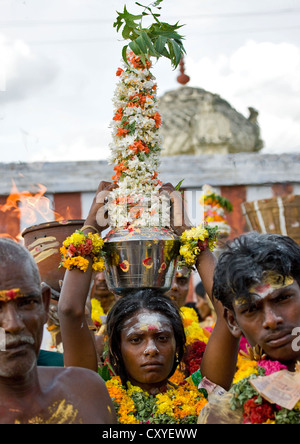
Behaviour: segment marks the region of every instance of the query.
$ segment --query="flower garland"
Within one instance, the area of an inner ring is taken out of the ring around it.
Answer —
[[[174,26],[159,20],[160,14],[153,12],[153,8],[161,9],[162,0],[157,0],[148,6],[138,5],[144,9],[140,15],[134,15],[128,12],[126,5],[123,12],[118,12],[118,16],[114,26],[118,31],[123,27],[122,38],[131,42],[125,45],[122,51],[122,67],[117,70],[118,81],[113,100],[114,108],[114,115],[112,123],[112,141],[110,145],[111,153],[110,163],[115,165],[114,169],[115,173],[112,179],[118,187],[110,193],[107,206],[109,219],[109,224],[112,228],[142,227],[170,227],[170,214],[166,209],[169,205],[168,198],[159,194],[162,183],[158,178],[162,140],[159,129],[162,121],[158,105],[156,80],[150,69],[152,65],[151,58],[167,57],[171,62],[172,66],[177,67],[185,51],[182,42],[183,37],[176,32],[181,27],[177,22]],[[145,16],[151,16],[154,22],[148,27],[143,27],[143,20]]]
[[[288,368],[280,362],[270,360],[258,353],[257,348],[253,351],[245,338],[242,338],[237,363],[237,369],[230,392],[233,396],[231,402],[231,407],[233,410],[238,409],[242,410],[245,424],[300,424],[300,400],[292,411],[282,408],[263,399],[251,385],[250,380],[259,376],[267,376]],[[183,307],[181,309],[185,330],[187,337],[187,349],[183,360],[184,366],[184,377],[189,379],[189,376],[195,375],[200,369],[202,360],[210,334],[210,332],[197,326],[197,316],[193,308]]]
[[[110,163],[115,164],[114,168],[115,174],[112,178],[113,182],[119,184],[117,188],[110,193],[108,208],[110,227],[127,227],[133,224],[137,227],[154,226],[169,226],[168,214],[162,211],[164,199],[159,193],[162,183],[158,178],[158,171],[160,163],[159,155],[161,151],[162,140],[159,132],[159,128],[162,122],[158,107],[157,92],[157,86],[154,75],[150,72],[151,62],[147,61],[145,65],[141,62],[141,58],[128,49],[127,54],[127,64],[123,62],[124,67],[117,70],[117,75],[119,79],[114,97],[115,114],[112,121],[113,141],[110,145],[111,153]]]
[[[138,387],[132,386],[129,382],[127,389],[121,384],[120,378],[116,376],[105,383],[115,407],[119,423],[126,424],[196,424],[198,416],[202,408],[206,405],[207,401],[194,385],[182,380],[181,385],[177,387],[172,387],[162,393],[155,395],[150,395]],[[178,373],[175,377],[178,382]]]
[[[251,385],[250,380],[259,376],[267,376],[280,371],[286,369],[286,366],[277,361],[272,361],[264,358],[256,360],[252,359],[257,353],[249,353],[250,347],[246,340],[242,338],[237,364],[237,370],[235,374],[232,387],[230,391],[232,395],[231,406],[233,410],[238,409],[242,410],[245,424],[300,424],[300,400],[293,410],[287,410],[271,403],[263,399]],[[187,378],[199,371],[210,333],[205,329],[201,329],[203,335],[194,340],[195,336],[187,339],[187,350],[183,360],[185,376]],[[188,321],[192,325],[196,322],[194,317],[187,307],[183,307],[187,321],[182,321],[187,324]],[[187,335],[189,334],[188,330],[185,328]]]
[[[177,369],[170,382],[178,386],[177,389],[173,387],[155,396],[148,394],[138,387],[134,387],[129,383],[127,388],[122,386],[120,378],[114,375],[105,383],[115,406],[119,422],[126,424],[141,424],[145,423],[164,424],[175,423],[186,424],[197,423],[198,414],[207,403],[205,395],[197,387],[199,382],[202,378],[200,372],[201,363],[210,335],[209,331],[199,326],[197,315],[193,308],[181,307],[181,313],[187,340],[187,349],[181,367]],[[281,362],[264,359],[254,361],[252,353],[246,355],[245,350],[249,352],[250,346],[244,338],[241,342],[237,365],[237,369],[230,393],[232,394],[231,405],[232,410],[241,409],[243,414],[244,424],[300,424],[300,400],[292,411],[282,408],[263,399],[250,384],[250,380],[259,376],[266,376],[287,368]]]
[[[163,393],[160,393],[155,396],[148,394],[138,387],[134,387],[129,382],[127,388],[123,387],[119,376],[110,376],[106,383],[107,388],[114,404],[119,422],[125,424],[196,424],[198,416],[203,407],[207,404],[207,400],[190,379],[186,379],[190,374],[184,363],[183,368],[178,368],[174,374],[170,379],[171,387]],[[210,334],[209,332],[205,332],[199,325],[197,314],[193,308],[183,307],[180,309],[188,345],[194,344],[197,340],[206,347]]]
[[[67,238],[63,243],[63,245],[60,249],[61,255],[62,255],[61,266],[69,270],[76,268],[84,272],[86,272],[89,265],[89,260],[85,257],[90,257],[92,260],[92,267],[93,271],[98,272],[105,270],[105,263],[103,257],[102,249],[104,244],[103,240],[98,233],[92,234],[91,232],[86,235],[80,230],[78,230]]]
[[[267,376],[287,368],[286,366],[277,361],[265,360],[255,361],[239,356],[238,365],[238,370],[235,376],[230,393],[232,393],[231,406],[232,410],[241,409],[243,414],[244,424],[300,424],[300,399],[293,410],[282,408],[276,404],[272,404],[260,396],[250,383],[251,380],[261,376]]]
[[[181,239],[180,256],[181,254],[180,266],[186,266],[189,268],[193,268],[195,265],[198,257],[202,251],[205,251],[208,247],[212,252],[215,248],[218,237],[218,227],[211,227],[208,225],[200,225],[197,227],[195,227],[190,230],[187,230],[182,234]]]
[[[203,205],[204,219],[209,226],[213,227],[217,226],[219,231],[220,235],[230,235],[231,230],[226,217],[226,212],[232,212],[233,207],[229,200],[222,196],[218,195],[212,187],[208,185],[204,185],[202,189],[203,194],[202,195],[199,202],[202,207]]]

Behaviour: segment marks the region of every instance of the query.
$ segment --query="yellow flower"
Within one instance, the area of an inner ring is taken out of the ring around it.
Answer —
[[[97,233],[94,234],[90,233],[89,233],[87,237],[92,240],[93,246],[93,250],[92,250],[95,255],[99,254],[102,249],[104,245],[104,242],[101,236]]]
[[[257,374],[257,363],[256,361],[252,361],[248,359],[242,358],[244,357],[239,356],[237,365],[238,369],[236,373],[234,378],[233,383],[234,384],[251,375],[252,374]]]
[[[187,338],[186,345],[190,345],[196,341],[198,340],[204,342],[206,345],[208,341],[208,338],[203,331],[203,330],[198,323],[193,323],[193,324],[189,326],[185,329],[185,333]]]
[[[136,386],[134,386],[129,382],[127,382],[127,392],[128,396],[132,396],[133,392],[136,392],[143,393],[143,391],[140,387]],[[148,394],[147,395],[148,397]]]
[[[198,323],[198,317],[196,312],[193,308],[189,307],[181,307],[180,311],[183,319],[188,319],[194,322]]]
[[[67,248],[72,244],[75,246],[77,246],[84,243],[86,238],[87,237],[83,234],[77,231],[74,233],[66,239],[63,243],[63,245]]]
[[[60,248],[60,251],[63,257],[64,256],[65,257],[67,253],[68,250],[67,249],[64,245]]]
[[[139,421],[135,418],[134,413],[136,413],[136,409],[133,401],[126,393],[122,398],[118,412],[119,418],[120,423],[125,424],[139,424]]]
[[[105,262],[103,258],[94,257],[93,260],[93,266],[92,264],[93,271],[97,272],[101,272],[105,270]]]
[[[157,400],[156,404],[157,408],[155,413],[155,417],[156,416],[165,414],[172,417],[174,416],[173,410],[172,401],[170,398],[171,393],[173,393],[173,389],[163,394],[158,394],[156,397]]]
[[[66,269],[71,270],[74,268],[77,268],[85,272],[87,269],[89,265],[89,261],[80,256],[77,257],[69,258],[64,259],[63,265]]]
[[[104,311],[101,305],[100,301],[94,298],[91,298],[91,305],[92,307],[91,318],[93,322],[98,322],[96,323],[102,324],[101,317],[99,317],[105,315]]]
[[[183,307],[180,309],[187,341],[186,340],[186,345],[190,345],[197,340],[201,341],[207,344],[208,340],[208,336],[204,332],[204,330],[200,327],[197,314],[193,308],[187,307]]]

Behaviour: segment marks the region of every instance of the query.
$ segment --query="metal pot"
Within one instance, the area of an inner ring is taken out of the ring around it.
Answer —
[[[85,220],[67,220],[65,221],[58,221],[48,222],[32,226],[24,230],[22,234],[25,246],[33,256],[37,265],[41,276],[41,280],[47,284],[53,289],[58,292],[60,292],[59,280],[63,280],[66,269],[63,267],[58,268],[61,261],[60,248],[64,240],[78,229],[82,228]]]
[[[177,258],[179,253],[180,243],[179,238],[171,230],[164,228],[148,227],[146,228],[120,228],[110,231],[104,239],[105,244],[104,249],[105,253],[106,269],[105,273],[108,287],[114,293],[120,295],[124,295],[133,289],[145,289],[150,288],[159,290],[164,293],[169,290],[171,286],[175,270]]]

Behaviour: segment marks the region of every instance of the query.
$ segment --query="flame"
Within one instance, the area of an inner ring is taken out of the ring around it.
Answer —
[[[33,193],[29,191],[19,191],[13,179],[11,191],[4,204],[0,205],[0,226],[2,233],[0,233],[0,237],[8,237],[13,239],[18,242],[22,241],[22,238],[20,230],[20,222],[27,227],[29,227],[38,223],[65,220],[66,218],[54,211],[51,207],[51,201],[45,195],[47,188],[41,184],[37,184],[37,192]],[[72,216],[70,211],[68,208],[68,216]]]

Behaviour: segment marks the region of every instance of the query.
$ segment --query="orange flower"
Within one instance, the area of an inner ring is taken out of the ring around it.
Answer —
[[[139,140],[134,142],[134,144],[130,145],[129,144],[129,149],[131,149],[136,155],[139,152],[143,152],[148,153],[149,151],[149,150],[148,146],[144,143],[141,141]]]
[[[130,210],[130,214],[133,218],[138,219],[142,217],[144,210],[143,208],[131,208]]]
[[[150,63],[147,59],[145,65],[143,63],[140,58],[141,57],[136,57],[134,53],[132,51],[131,53],[127,55],[128,62],[129,61],[130,61],[134,67],[134,68],[139,69],[145,69],[145,66],[148,70],[151,66],[151,61]]]
[[[114,168],[114,171],[116,171],[116,173],[112,178],[113,182],[116,183],[120,178],[122,174],[122,172],[127,170],[127,168],[124,164],[124,161],[122,161],[118,166],[117,164]]]
[[[117,112],[113,118],[113,120],[117,121],[121,121],[122,119],[122,108],[119,108],[117,111]]]
[[[122,74],[123,70],[122,68],[118,68],[117,73],[116,71],[116,76],[120,76]]]
[[[118,128],[116,136],[117,135],[119,137],[125,136],[125,135],[129,133],[129,130],[122,128]]]
[[[154,116],[155,123],[155,127],[158,128],[159,128],[159,127],[161,124],[162,123],[161,116],[157,111]]]

